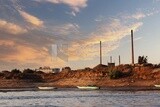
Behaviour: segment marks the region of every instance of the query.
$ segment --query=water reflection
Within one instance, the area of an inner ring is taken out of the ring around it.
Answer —
[[[62,90],[58,91],[31,91],[13,92],[9,92],[5,93],[1,92],[0,95],[0,105],[10,107],[17,106],[22,107],[20,106],[27,107],[33,107],[37,106],[44,107],[44,106],[49,107],[111,107],[127,107],[129,106],[134,107],[132,106],[140,107],[144,106],[145,107],[159,107],[160,105],[160,92],[158,91],[137,91],[132,92],[128,91],[108,91],[104,90],[94,91],[87,91],[69,90]]]

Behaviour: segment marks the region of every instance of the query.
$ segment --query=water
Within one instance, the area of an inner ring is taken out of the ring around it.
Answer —
[[[73,90],[66,90],[46,91],[25,91],[15,92],[11,92],[3,93],[5,92],[0,92],[0,106],[3,107],[3,106],[8,107],[18,106],[19,107],[45,107],[136,107],[160,107],[160,91],[138,91],[134,92],[126,91],[109,91],[105,90],[89,91],[83,91],[77,90],[71,89]]]

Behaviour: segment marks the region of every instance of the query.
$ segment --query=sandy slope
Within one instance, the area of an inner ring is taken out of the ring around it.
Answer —
[[[160,84],[160,69],[152,66],[142,66],[134,67],[123,65],[116,67],[116,69],[118,69],[126,73],[131,71],[132,69],[132,73],[130,75],[116,79],[110,79],[110,78],[107,72],[110,69],[106,66],[102,65],[99,65],[92,69],[87,68],[85,69],[77,70],[71,71],[73,70],[65,70],[58,74],[37,74],[40,75],[43,79],[43,80],[39,82],[31,81],[31,80],[11,79],[5,79],[1,77],[0,80],[0,88],[18,88],[23,87],[25,88],[30,87],[47,86],[66,87],[72,87],[90,85],[96,85],[102,87],[111,87],[124,86],[122,87],[129,86],[138,86],[136,87],[143,86],[153,86],[156,84]]]

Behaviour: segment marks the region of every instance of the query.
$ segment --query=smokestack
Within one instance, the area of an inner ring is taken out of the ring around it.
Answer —
[[[119,54],[119,66],[121,63],[121,59]]]
[[[112,56],[110,56],[110,63],[112,63]]]
[[[100,64],[102,64],[102,45],[100,40]]]
[[[134,45],[133,34],[133,30],[131,30],[131,42],[132,54],[132,63],[134,66]]]

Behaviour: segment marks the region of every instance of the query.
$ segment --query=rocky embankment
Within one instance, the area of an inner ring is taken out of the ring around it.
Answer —
[[[122,65],[114,67],[109,67],[105,65],[99,65],[93,68],[94,69],[87,68],[79,70],[65,70],[60,73],[45,79],[50,85],[53,85],[61,87],[74,87],[80,85],[80,86],[87,85],[96,85],[102,87],[107,87],[126,86],[153,86],[156,84],[160,84],[160,68],[158,67],[154,67],[153,65],[141,66],[143,65],[134,66],[134,67],[130,65]]]
[[[51,74],[44,73],[40,71],[37,72],[29,69],[22,73],[22,72],[13,71],[9,72],[7,71],[0,73],[0,88],[13,88],[11,87],[18,88],[23,87],[23,88],[43,86],[47,86],[66,87],[72,87],[90,85],[96,85],[102,87],[112,87],[131,86],[129,87],[136,86],[136,87],[143,86],[153,86],[156,84],[160,84],[160,67],[156,66],[154,66],[150,64],[151,65],[135,65],[134,67],[130,65],[121,65],[114,67],[109,67],[105,65],[99,65],[93,68],[88,68],[76,70],[71,70],[68,66],[65,70],[64,68],[60,73],[55,74],[49,73]]]

